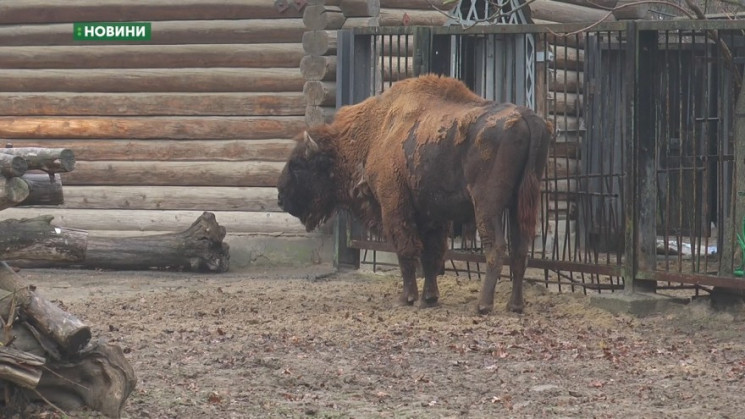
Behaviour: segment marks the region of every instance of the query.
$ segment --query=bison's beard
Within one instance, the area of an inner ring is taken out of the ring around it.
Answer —
[[[334,210],[333,206],[323,205],[320,202],[316,201],[313,206],[314,209],[301,216],[300,220],[306,228],[306,231],[310,232],[314,230],[319,226],[327,221],[334,214]]]

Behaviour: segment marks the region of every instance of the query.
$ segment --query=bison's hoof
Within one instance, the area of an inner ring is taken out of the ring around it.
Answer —
[[[512,302],[508,302],[507,307],[508,310],[515,313],[522,314],[524,308],[523,304],[513,304]]]
[[[493,309],[493,305],[489,305],[487,306],[479,304],[478,306],[478,310],[477,310],[479,315],[485,315],[491,313]]]
[[[415,295],[412,299],[412,297],[404,294],[400,297],[400,301],[402,305],[406,305],[411,306],[416,302],[417,298]]]
[[[429,308],[438,306],[438,297],[429,297],[427,298],[422,298],[420,305],[421,308]]]

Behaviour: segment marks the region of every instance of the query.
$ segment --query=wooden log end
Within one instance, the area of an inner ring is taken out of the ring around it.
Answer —
[[[74,169],[76,162],[75,156],[73,151],[69,149],[61,149],[59,156],[59,165],[61,170],[58,171],[70,172]]]

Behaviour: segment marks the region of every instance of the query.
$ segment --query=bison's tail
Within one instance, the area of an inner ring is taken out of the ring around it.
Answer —
[[[522,237],[532,237],[535,231],[540,199],[540,181],[545,168],[550,140],[553,130],[551,124],[529,110],[525,109],[522,113],[522,117],[528,127],[529,135],[529,151],[518,193],[518,218]]]

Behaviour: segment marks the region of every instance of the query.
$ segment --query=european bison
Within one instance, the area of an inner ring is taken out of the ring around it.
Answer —
[[[331,124],[313,127],[300,135],[278,182],[278,202],[280,207],[300,219],[309,232],[342,208],[348,209],[370,228],[381,233],[395,247],[403,279],[403,301],[411,305],[417,300],[416,263],[421,260],[424,278],[422,306],[437,304],[439,294],[436,279],[442,267],[451,223],[475,221],[487,259],[487,271],[481,287],[478,310],[482,314],[492,310],[496,283],[501,271],[506,245],[502,222],[504,211],[509,209],[513,283],[509,309],[518,312],[523,310],[522,280],[525,272],[527,252],[534,235],[540,191],[540,178],[544,170],[552,130],[547,122],[526,107],[487,101],[472,92],[459,80],[431,75],[398,82],[385,92],[355,105],[340,108]]]

